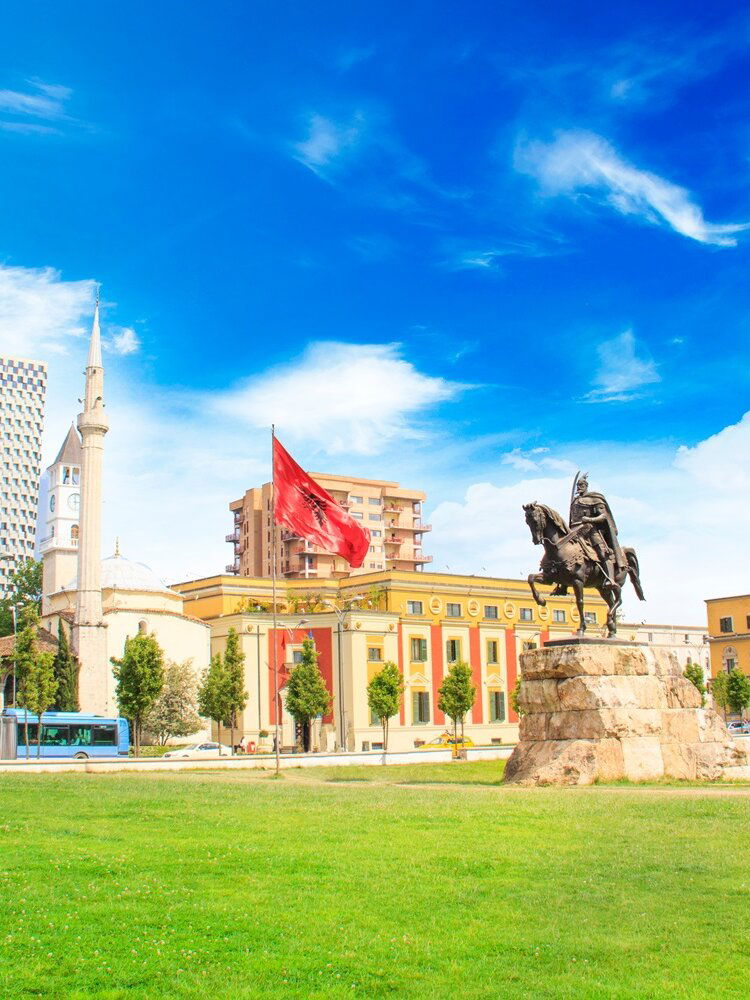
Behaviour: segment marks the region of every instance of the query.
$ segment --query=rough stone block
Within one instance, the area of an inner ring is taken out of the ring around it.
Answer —
[[[660,740],[655,736],[625,738],[621,740],[624,777],[632,781],[640,781],[653,780],[664,776],[665,771]]]

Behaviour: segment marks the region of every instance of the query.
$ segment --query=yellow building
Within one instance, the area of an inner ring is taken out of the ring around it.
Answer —
[[[377,749],[382,739],[379,723],[370,716],[366,693],[367,683],[386,659],[397,663],[404,677],[405,692],[400,715],[391,721],[389,749],[409,749],[442,733],[448,724],[438,708],[438,690],[451,664],[461,659],[470,665],[478,694],[465,730],[474,743],[513,742],[517,737],[517,718],[508,701],[516,682],[519,654],[526,648],[571,635],[580,625],[572,597],[552,597],[544,609],[533,602],[526,581],[391,570],[352,577],[314,581],[291,580],[277,589],[277,628],[273,630],[271,580],[223,575],[173,585],[183,598],[185,613],[206,621],[211,627],[212,654],[223,650],[230,627],[238,632],[245,657],[246,687],[250,698],[242,721],[242,736],[257,743],[261,731],[272,731],[275,724],[273,654],[275,650],[279,674],[281,745],[290,747],[294,741],[293,721],[283,709],[285,682],[308,634],[314,639],[319,665],[332,698],[331,712],[323,719],[314,741],[322,748]],[[590,634],[601,637],[606,616],[605,604],[595,595],[587,595]]]
[[[707,610],[709,642],[711,654],[711,674],[715,677],[720,670],[730,671],[735,667],[750,676],[750,595],[735,596],[711,599],[706,600]]]

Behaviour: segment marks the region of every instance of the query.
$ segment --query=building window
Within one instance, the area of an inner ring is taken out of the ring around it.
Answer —
[[[487,640],[487,664],[498,664],[498,640]]]
[[[379,529],[372,529],[370,533],[372,538],[378,538],[382,537],[382,531]]]
[[[422,615],[423,613],[423,605],[422,601],[407,601],[407,614]]]
[[[374,710],[370,709],[370,726],[372,727],[382,725],[379,718]]]
[[[359,520],[363,520],[363,514],[360,512],[352,512],[350,516],[355,519]]]
[[[427,638],[412,637],[410,641],[410,646],[411,662],[427,662]]]
[[[380,506],[380,499],[375,497],[369,497],[368,500],[368,504],[373,505]]]
[[[148,624],[146,620],[140,620],[138,624],[138,628],[139,634],[146,634],[147,632]]]
[[[588,624],[597,625],[597,620],[595,612],[584,612],[584,622]]]
[[[377,660],[377,662],[382,661],[382,648],[378,647],[368,647],[368,661],[372,662]]]
[[[303,658],[303,650],[296,649],[292,651],[292,664],[296,665],[301,663]]]
[[[489,720],[493,723],[500,723],[505,721],[505,694],[501,691],[489,691]]]
[[[498,607],[494,605],[484,606],[484,619],[498,620]]]
[[[533,621],[533,610],[530,608],[522,607],[519,612],[519,616],[521,621]]]
[[[413,716],[413,724],[428,724],[430,721],[430,705],[428,692],[413,692],[412,700]]]
[[[746,625],[748,630],[750,630],[750,615],[748,615],[746,619]]]
[[[721,617],[719,620],[719,629],[721,633],[731,633],[734,631],[733,626],[733,619],[730,615],[726,617]]]
[[[459,639],[448,639],[446,642],[446,661],[451,664],[458,662],[461,656],[461,645]]]
[[[76,546],[79,539],[79,525],[74,523],[71,527],[71,540]]]
[[[446,605],[446,613],[447,617],[461,617],[461,604],[448,602]]]
[[[382,519],[380,515],[378,514],[368,514],[368,520],[374,522],[380,522]]]
[[[75,467],[72,470],[72,479],[73,485],[79,485],[80,477],[80,472],[79,468]]]
[[[363,504],[363,497],[360,496],[350,495],[349,502],[353,504]]]
[[[564,610],[553,610],[553,621],[556,623],[565,623],[566,619],[566,614]]]
[[[736,649],[732,646],[726,646],[722,652],[722,657],[724,669],[729,673],[737,667],[737,654]]]

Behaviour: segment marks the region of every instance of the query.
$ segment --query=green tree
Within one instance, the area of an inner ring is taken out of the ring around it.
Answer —
[[[112,657],[113,673],[117,683],[116,694],[121,713],[131,721],[133,729],[133,740],[135,755],[139,756],[144,719],[152,708],[162,689],[164,682],[164,667],[163,652],[154,636],[144,633],[140,633],[132,638],[126,638],[122,659]]]
[[[514,688],[510,694],[510,702],[511,706],[520,719],[525,713],[520,704],[521,679],[520,675],[518,675],[516,681]]]
[[[154,736],[159,745],[165,745],[171,737],[189,736],[197,732],[201,727],[201,721],[196,709],[196,681],[191,660],[180,662],[168,661],[164,673],[164,685],[152,707],[144,719],[144,731]]]
[[[684,671],[684,675],[695,687],[699,692],[701,696],[702,705],[705,705],[705,699],[706,689],[704,681],[704,675],[703,670],[699,664],[689,661]]]
[[[225,719],[231,730],[231,744],[233,749],[235,741],[234,735],[241,715],[247,705],[248,694],[245,688],[244,666],[245,656],[240,647],[239,637],[235,628],[229,628],[224,655],[224,683]]]
[[[13,634],[13,607],[15,604],[20,615],[26,607],[31,606],[36,610],[37,616],[41,611],[42,575],[42,562],[30,558],[15,569],[9,579],[5,597],[0,603],[0,636]]]
[[[710,692],[717,707],[723,711],[724,718],[726,723],[726,710],[729,704],[728,694],[729,676],[725,671],[721,671],[712,679],[710,687]]]
[[[53,670],[58,683],[57,691],[53,707],[55,711],[74,712],[79,712],[78,687],[79,665],[70,648],[67,635],[62,619],[58,619],[58,648],[54,658]]]
[[[228,716],[226,699],[227,685],[225,679],[225,672],[224,661],[221,653],[217,653],[211,657],[209,666],[203,673],[197,692],[198,708],[200,715],[217,723],[218,731],[218,740],[221,744],[221,726]]]
[[[457,729],[459,722],[461,727],[461,739],[463,745],[465,717],[473,705],[476,697],[476,687],[472,682],[471,669],[468,664],[462,661],[457,661],[449,670],[438,690],[438,708],[453,721],[454,739],[457,740]]]
[[[30,712],[38,716],[37,735],[37,758],[41,748],[43,715],[53,704],[57,687],[57,681],[54,675],[53,666],[54,654],[42,652],[36,646],[38,618],[35,606],[31,604],[24,609],[22,620],[22,627],[14,642],[13,655],[16,667],[17,704],[25,709],[26,716]],[[29,740],[28,721],[26,717],[24,727],[27,759],[29,755]]]
[[[396,664],[391,661],[386,661],[381,670],[374,675],[367,687],[367,698],[369,707],[379,720],[383,730],[383,751],[387,751],[389,725],[389,720],[398,713],[404,689],[403,678]]]
[[[327,712],[332,702],[317,663],[317,653],[312,639],[304,639],[301,662],[296,665],[290,675],[286,689],[286,707],[302,731],[304,750],[310,750],[310,725],[313,719]]]
[[[735,667],[728,675],[727,699],[730,709],[741,716],[750,703],[750,679]]]

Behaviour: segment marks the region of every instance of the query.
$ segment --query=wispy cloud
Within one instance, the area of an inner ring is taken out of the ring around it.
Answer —
[[[0,352],[25,357],[66,353],[72,341],[85,335],[91,320],[96,285],[93,280],[64,281],[58,271],[52,268],[26,268],[0,265]]]
[[[28,122],[29,118],[49,122],[61,122],[68,119],[66,105],[72,93],[71,88],[56,84],[49,84],[39,80],[29,80],[30,89],[26,91],[0,89],[0,114],[8,116],[0,120],[0,130],[25,134],[58,134],[60,129],[52,125],[44,125],[37,121]]]
[[[306,138],[293,144],[293,154],[295,158],[319,177],[328,181],[351,159],[362,142],[366,133],[366,120],[363,112],[357,110],[347,122],[337,122],[314,112],[308,117]]]
[[[617,336],[598,345],[599,368],[593,380],[593,389],[584,397],[587,402],[626,402],[637,398],[642,394],[638,391],[648,385],[660,382],[661,378],[654,361],[645,355],[641,348],[641,356],[638,355],[636,341],[632,330],[627,330]]]
[[[623,215],[630,215],[652,224],[666,225],[682,235],[702,243],[728,247],[737,245],[736,234],[749,228],[750,224],[714,224],[705,220],[701,209],[693,200],[689,191],[651,172],[637,168],[624,159],[606,140],[592,133],[577,131],[563,131],[550,143],[536,142],[522,143],[516,148],[515,163],[517,169],[536,178],[545,194],[574,196],[585,193],[598,198]]]
[[[254,378],[206,402],[217,411],[255,427],[267,427],[273,421],[285,432],[296,438],[322,444],[330,454],[346,451],[362,454],[376,454],[396,437],[419,436],[418,417],[431,407],[456,397],[466,386],[421,372],[403,356],[398,344],[359,345],[329,342],[311,344],[301,357],[284,366]]]
[[[501,460],[502,464],[510,466],[516,470],[522,472],[552,471],[566,473],[575,473],[576,469],[575,465],[568,460],[556,458],[550,455],[548,447],[537,447],[532,449],[524,450],[516,448],[502,455]]]
[[[136,353],[140,348],[140,340],[135,331],[129,327],[122,327],[111,337],[111,348],[117,355],[126,356]]]

